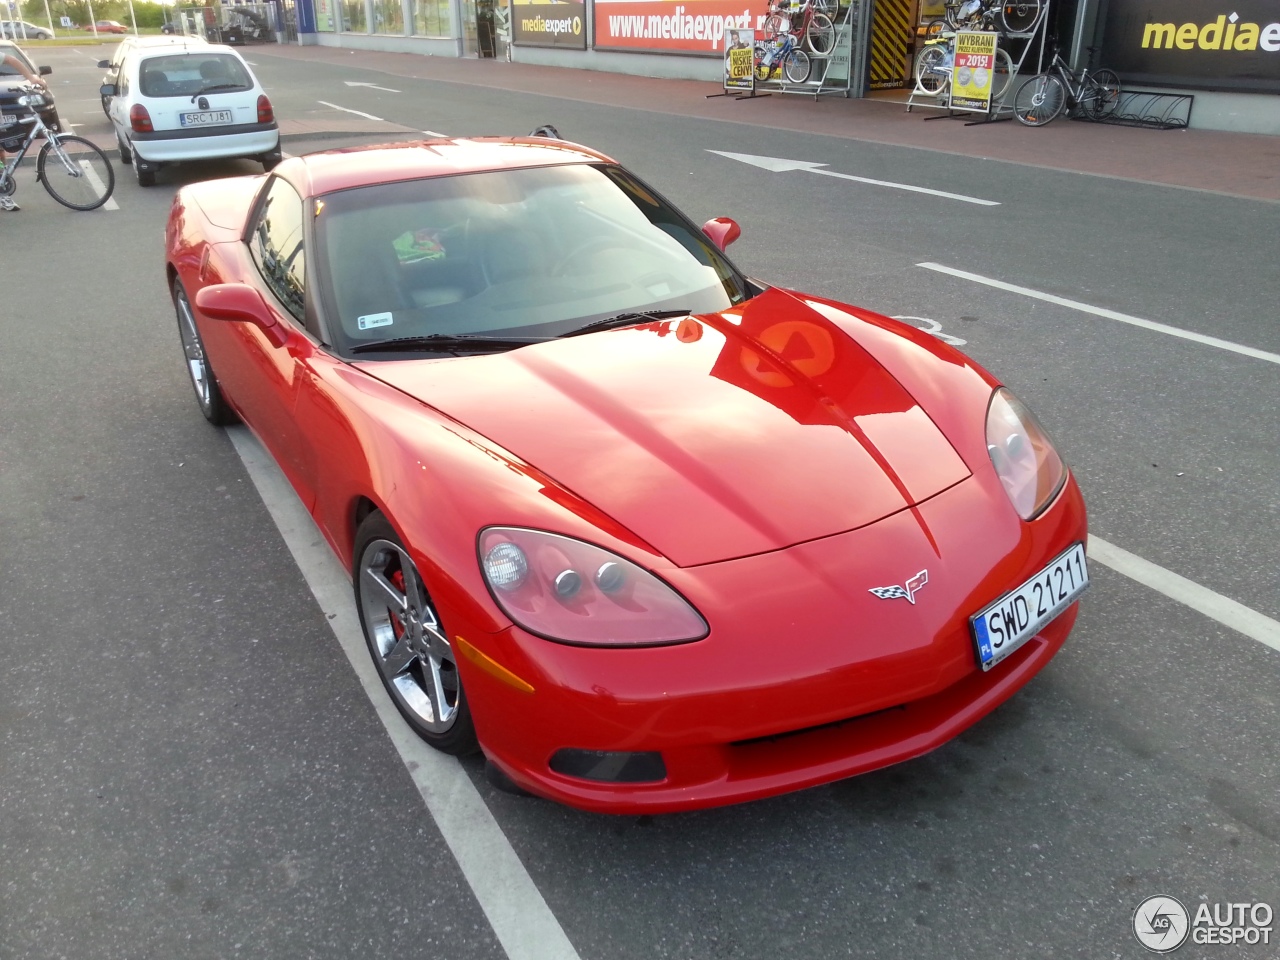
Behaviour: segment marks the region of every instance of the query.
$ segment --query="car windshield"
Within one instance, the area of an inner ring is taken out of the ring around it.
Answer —
[[[703,233],[667,204],[618,167],[576,164],[434,178],[360,188],[331,194],[316,202],[316,238],[322,299],[334,345],[347,352],[378,341],[439,335],[538,339],[568,334],[591,322],[621,314],[677,311],[699,313],[725,309],[750,296],[747,282]]]
[[[253,81],[244,65],[232,54],[214,53],[187,53],[149,57],[142,62],[139,73],[139,85],[142,94],[147,97],[192,96],[203,92],[241,90],[251,89]]]
[[[34,66],[21,50],[15,46],[3,43],[0,47],[0,76],[22,76],[21,72],[15,67],[3,61],[5,55],[15,57],[25,64],[32,73],[36,72]]]

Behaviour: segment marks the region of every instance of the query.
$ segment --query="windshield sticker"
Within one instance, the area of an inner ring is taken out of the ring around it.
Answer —
[[[393,324],[393,314],[389,312],[361,316],[357,318],[357,328],[362,331],[380,327],[388,326]]]

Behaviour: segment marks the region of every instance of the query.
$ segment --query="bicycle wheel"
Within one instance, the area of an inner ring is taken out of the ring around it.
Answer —
[[[942,45],[932,45],[924,48],[916,58],[914,73],[917,88],[929,94],[936,96],[944,88],[949,80],[948,53]]]
[[[771,52],[766,52],[762,54],[757,54],[755,61],[754,71],[756,80],[761,81],[765,81],[769,80],[774,70],[775,65]]]
[[[994,61],[994,69],[991,88],[991,98],[992,104],[1000,103],[1007,92],[1014,75],[1015,70],[1011,56],[1005,49],[997,46]]]
[[[1028,79],[1019,87],[1014,97],[1013,107],[1015,115],[1020,122],[1029,126],[1040,126],[1051,122],[1063,109],[1066,99],[1066,92],[1060,80],[1054,76],[1040,75]]]
[[[946,32],[950,29],[945,20],[940,18],[928,21],[924,28],[923,40],[927,41],[939,39]]]
[[[1116,72],[1104,68],[1090,74],[1085,82],[1086,90],[1082,105],[1087,116],[1097,119],[1107,115],[1115,108],[1120,92],[1120,82]]]
[[[774,13],[766,17],[763,26],[763,31],[766,38],[775,38],[783,34],[790,32],[790,20],[782,15]]]
[[[792,49],[783,60],[783,72],[789,82],[796,84],[801,84],[808,81],[811,71],[811,62],[809,56],[802,49]]]
[[[115,181],[112,165],[103,151],[88,140],[75,136],[59,136],[56,141],[48,139],[40,150],[37,160],[37,177],[56,201],[72,209],[83,211],[93,210],[103,205],[113,192]]]
[[[808,48],[815,56],[824,57],[829,55],[834,47],[835,37],[835,29],[831,19],[823,13],[814,13],[809,21],[805,34],[805,43]]]
[[[838,0],[810,0],[813,2],[815,11],[829,17],[833,22],[838,19],[840,5]]]
[[[1001,7],[1000,13],[1005,31],[1011,34],[1023,34],[1030,33],[1037,25],[1041,16],[1042,4],[1041,0],[1005,0]]]

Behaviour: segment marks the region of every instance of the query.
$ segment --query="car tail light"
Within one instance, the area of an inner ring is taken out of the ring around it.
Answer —
[[[1028,409],[1005,387],[993,392],[987,415],[986,433],[989,455],[1005,490],[1019,515],[1025,520],[1031,520],[1045,509],[1065,483],[1067,470],[1047,435]]]
[[[274,114],[272,104],[267,96],[264,94],[259,96],[257,103],[257,118],[259,123],[269,123],[274,121]]]
[[[705,620],[676,591],[653,574],[617,554],[579,540],[547,532],[515,527],[490,527],[480,532],[478,548],[481,570],[496,602],[516,624],[546,639],[591,646],[633,646],[680,643],[702,639],[709,633]]]
[[[131,129],[135,132],[140,133],[148,133],[153,132],[153,125],[147,109],[142,104],[136,104],[131,107],[129,116]]]

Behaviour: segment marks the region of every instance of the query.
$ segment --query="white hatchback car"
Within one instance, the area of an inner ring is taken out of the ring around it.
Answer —
[[[122,163],[133,165],[139,185],[151,186],[161,166],[183,161],[226,158],[256,159],[269,171],[281,160],[279,131],[271,103],[246,61],[230,46],[202,43],[173,46],[137,46],[125,55],[115,83],[103,83],[100,94],[109,99],[108,113],[116,132]]]

